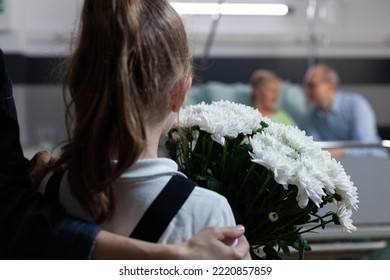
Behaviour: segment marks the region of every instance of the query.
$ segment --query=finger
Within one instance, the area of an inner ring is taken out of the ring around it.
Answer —
[[[45,151],[40,151],[36,153],[30,161],[32,163],[36,163],[38,161],[49,161],[53,156],[49,153],[51,152]]]
[[[220,234],[218,239],[225,242],[229,242],[238,238],[244,234],[245,232],[245,227],[241,225],[236,225],[238,226],[226,227],[220,228]]]
[[[31,173],[30,175],[34,175],[37,171],[38,173],[42,167],[47,167],[49,166],[51,162],[53,157],[52,156],[49,152],[45,151],[41,151],[37,153],[36,153],[32,159],[31,159],[29,168]]]
[[[29,171],[32,182],[32,186],[36,188],[37,185],[42,179],[50,167],[53,162],[53,158],[51,154],[50,153],[46,151],[41,151],[43,152],[38,152],[33,158],[30,163]]]
[[[238,259],[244,259],[249,260],[251,259],[250,252],[249,253],[250,248],[249,244],[245,236],[243,234],[238,240],[238,244],[233,248],[236,255],[235,258]]]

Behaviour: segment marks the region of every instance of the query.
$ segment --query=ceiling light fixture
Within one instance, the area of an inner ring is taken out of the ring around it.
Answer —
[[[172,7],[180,14],[203,15],[247,15],[278,16],[282,16],[287,15],[289,11],[289,7],[285,4],[266,4],[226,3],[221,4],[215,3],[193,3],[171,2]]]

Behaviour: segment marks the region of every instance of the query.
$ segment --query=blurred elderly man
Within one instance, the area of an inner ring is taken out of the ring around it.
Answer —
[[[381,140],[377,131],[375,114],[367,100],[360,95],[353,93],[348,93],[342,92],[337,89],[339,80],[337,72],[327,65],[317,65],[308,69],[305,75],[304,80],[305,90],[307,98],[312,107],[308,112],[307,125],[307,133],[313,136],[314,140],[319,141],[357,141],[363,143],[380,143]],[[350,148],[346,149],[333,149],[329,150],[334,157],[353,156],[365,156],[388,157],[387,151],[381,149],[371,148]]]

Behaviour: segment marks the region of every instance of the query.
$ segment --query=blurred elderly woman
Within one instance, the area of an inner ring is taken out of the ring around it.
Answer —
[[[264,70],[256,70],[252,75],[250,81],[252,88],[252,105],[260,111],[262,115],[270,118],[273,122],[280,123],[288,125],[297,125],[294,121],[287,113],[280,109],[277,109],[277,105],[281,86],[281,79],[277,75],[270,71]]]

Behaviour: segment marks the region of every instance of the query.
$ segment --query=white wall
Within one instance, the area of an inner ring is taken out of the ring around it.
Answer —
[[[364,55],[375,56],[390,56],[390,19],[388,15],[390,11],[390,1],[386,0],[317,0],[317,11],[316,32],[320,47],[318,51],[319,55],[346,56]],[[213,55],[237,54],[250,56],[267,54],[274,55],[307,55],[308,35],[310,31],[306,13],[309,0],[275,0],[267,1],[229,0],[225,2],[278,2],[286,3],[294,9],[292,13],[284,17],[263,17],[259,16],[253,17],[231,17],[226,16],[221,19],[213,51]],[[194,39],[198,52],[211,24],[211,18],[204,16],[188,16],[185,20]]]
[[[21,53],[29,55],[53,55],[66,54],[69,49],[69,40],[73,31],[75,30],[76,22],[80,8],[81,0],[2,0],[5,1],[10,20],[9,26],[5,26],[0,27],[0,42],[2,49],[6,52],[17,53]]]
[[[355,55],[390,57],[390,14],[390,0],[317,0],[318,4],[316,27],[316,33],[320,47],[318,51],[318,55],[345,56],[357,56]],[[252,3],[273,2],[285,2],[294,9],[292,13],[284,17],[244,16],[225,16],[221,19],[212,53],[215,56],[228,55],[241,56],[268,55],[287,56],[307,54],[308,36],[309,31],[306,13],[308,0],[226,0],[226,2],[243,2]],[[71,31],[74,30],[76,18],[83,0],[4,0],[11,15],[12,23],[10,28],[0,26],[0,43],[7,52],[21,52],[34,55],[66,53],[68,49],[68,42]],[[210,28],[212,20],[211,16],[184,16],[196,54],[202,53],[205,40]],[[188,2],[198,2],[203,0],[189,0]],[[202,2],[217,2],[217,0],[209,1]]]

